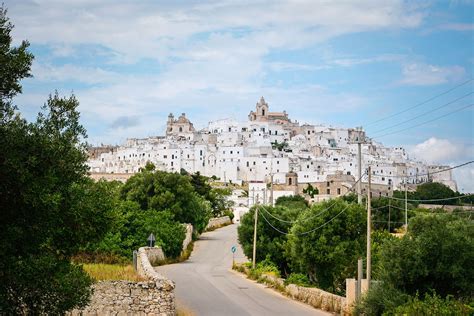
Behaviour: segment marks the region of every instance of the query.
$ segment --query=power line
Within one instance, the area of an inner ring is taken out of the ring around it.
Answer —
[[[474,104],[470,104],[468,105],[463,107],[456,110],[437,117],[433,119],[420,123],[409,127],[384,134],[376,136],[375,137],[375,138],[379,138],[394,134],[402,132],[412,128],[418,127],[422,125],[427,124],[432,122],[450,115],[458,112],[474,105]]]
[[[413,199],[406,199],[407,200],[406,201],[417,202],[429,202],[444,201],[451,200],[460,199],[472,196],[474,196],[474,194],[470,194],[466,195],[446,198],[436,199],[419,200]],[[406,200],[403,198],[389,197],[386,198],[397,200],[405,201]]]
[[[445,95],[454,90],[474,80],[473,78],[470,79],[448,90],[434,96],[422,102],[410,107],[406,109],[395,113],[377,120],[367,124],[365,125],[368,126],[384,121],[388,119],[399,115],[407,112],[411,110],[427,103],[441,96]]]
[[[471,92],[450,102],[444,104],[436,108],[435,108],[423,113],[409,119],[400,123],[395,124],[379,130],[372,132],[376,134],[383,131],[388,130],[393,128],[407,123],[415,120],[423,116],[431,113],[440,109],[456,102],[469,96],[470,95],[474,94],[474,92]]]
[[[469,164],[474,163],[474,159],[473,161],[469,161],[465,163],[451,167],[441,170],[430,172],[422,174],[410,175],[390,175],[376,174],[374,173],[371,175],[376,176],[392,178],[412,178],[416,177],[427,176],[451,170],[462,167]]]
[[[297,220],[293,221],[282,219],[274,215],[267,210],[263,207],[263,210],[269,215],[275,219],[285,223],[292,224],[293,224],[300,221]],[[308,218],[305,218],[304,221],[307,221],[315,218],[318,217],[334,206],[337,202],[335,200],[333,204],[322,210],[318,213]],[[347,195],[348,193],[353,192],[354,188],[359,181],[367,174],[365,172],[352,186],[348,191],[341,196],[339,197],[343,197]]]
[[[308,234],[313,232],[325,226],[331,222],[336,218],[347,210],[351,205],[349,202],[346,207],[340,212],[330,219],[324,223],[308,231],[300,233],[292,233],[295,235],[300,236]],[[262,213],[262,216],[269,226],[270,226],[276,231],[282,234],[283,234],[287,235],[291,233],[281,231],[281,230],[272,225],[264,215]]]

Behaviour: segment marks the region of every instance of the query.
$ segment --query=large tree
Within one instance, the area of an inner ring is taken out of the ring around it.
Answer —
[[[316,284],[321,288],[338,294],[345,293],[345,279],[349,277],[355,277],[358,256],[364,256],[366,229],[365,211],[361,205],[344,202],[341,198],[325,202],[316,204],[299,215],[288,236],[287,252],[291,268],[296,272],[307,274],[312,282]]]
[[[129,179],[126,184],[122,187],[121,194],[122,199],[138,202],[142,210],[168,211],[172,213],[175,220],[184,223],[191,223],[199,233],[203,231],[206,226],[211,215],[211,209],[210,202],[206,200],[195,191],[188,176],[177,173],[172,173],[161,171],[144,170]]]
[[[17,47],[11,47],[12,40],[11,33],[13,26],[6,15],[7,11],[2,5],[0,8],[0,123],[12,117],[14,108],[11,103],[13,97],[22,91],[22,88],[20,82],[23,78],[31,77],[30,69],[33,58],[33,55],[27,50],[29,45],[28,41],[24,41]]]
[[[79,266],[70,263],[70,258],[80,247],[90,241],[100,239],[107,229],[110,203],[101,187],[94,184],[86,175],[85,130],[79,123],[78,102],[75,97],[61,98],[56,94],[50,97],[36,121],[31,123],[14,114],[11,98],[21,91],[20,79],[29,76],[32,55],[26,50],[28,45],[25,41],[17,48],[11,48],[11,27],[4,8],[0,8],[0,101],[1,105],[0,136],[0,254],[0,314],[13,314],[36,313],[61,314],[70,309],[83,306],[87,303],[91,292],[90,285],[92,281]]]

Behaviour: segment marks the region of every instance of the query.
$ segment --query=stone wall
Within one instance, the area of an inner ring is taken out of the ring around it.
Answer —
[[[193,226],[190,224],[183,224],[184,228],[185,226],[186,232],[185,237],[183,241],[183,245],[182,250],[183,252],[187,249],[188,245],[192,242]]]
[[[175,287],[174,282],[157,273],[153,268],[148,257],[150,255],[155,260],[164,259],[163,251],[158,247],[142,247],[138,250],[137,259],[137,273],[147,280],[142,282],[120,281],[102,281],[93,285],[94,293],[91,298],[90,304],[84,310],[74,310],[68,315],[82,315],[86,316],[107,315],[155,315],[170,316],[176,314],[174,290]]]
[[[208,224],[206,228],[206,230],[218,228],[218,227],[230,224],[232,223],[229,217],[230,216],[222,216],[224,217],[212,218],[210,219]]]
[[[286,285],[284,279],[276,277],[276,276],[265,273],[259,276],[258,281],[262,282],[276,289],[294,299],[305,303],[319,309],[341,315],[347,316],[352,315],[352,306],[349,305],[345,297],[340,296],[312,287],[305,287],[293,284]],[[250,271],[248,268],[242,265],[237,265],[235,269],[249,275]]]
[[[175,306],[173,288],[165,288],[162,284],[152,281],[139,282],[121,281],[102,281],[93,285],[94,293],[88,306],[83,310],[74,310],[68,314],[72,316],[81,315],[87,316],[106,315],[175,315]]]

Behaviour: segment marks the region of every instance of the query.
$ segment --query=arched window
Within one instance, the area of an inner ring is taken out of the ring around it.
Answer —
[[[289,180],[289,185],[292,185],[292,178],[287,179]]]
[[[262,116],[265,116],[265,109],[262,109]]]

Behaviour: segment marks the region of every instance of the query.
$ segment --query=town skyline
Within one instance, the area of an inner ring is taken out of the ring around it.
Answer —
[[[5,1],[14,25],[13,35],[16,41],[27,39],[35,56],[32,68],[33,79],[23,79],[23,93],[15,101],[23,115],[30,119],[34,117],[49,94],[57,89],[61,95],[75,94],[80,102],[81,121],[88,131],[90,144],[120,144],[130,137],[144,137],[162,134],[168,113],[187,113],[197,128],[205,127],[209,121],[230,117],[239,121],[244,120],[249,110],[262,94],[276,111],[287,110],[298,122],[346,127],[362,126],[370,136],[388,124],[368,124],[388,115],[407,109],[469,80],[473,73],[473,42],[472,3],[463,1],[414,5],[402,1],[345,3],[303,2],[296,6],[286,2],[275,3],[262,1],[248,7],[244,3],[188,2],[177,4],[124,2],[111,6],[112,2],[91,3],[47,1]],[[440,164],[456,164],[471,160],[474,155],[472,107],[451,113],[472,103],[472,81],[447,94],[391,119],[390,123],[399,124],[421,114],[413,124],[441,116],[448,116],[420,127],[376,139],[388,146],[403,146],[419,159]],[[466,167],[456,176],[473,182],[474,168]],[[443,105],[465,96],[447,107]]]

